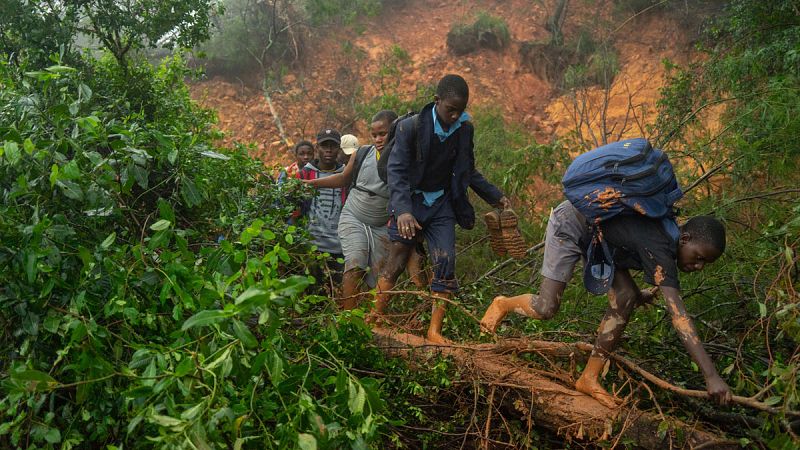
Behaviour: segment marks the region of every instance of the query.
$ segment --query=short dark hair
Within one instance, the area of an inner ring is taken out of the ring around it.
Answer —
[[[385,124],[390,124],[394,122],[398,117],[397,113],[391,110],[381,110],[372,117],[372,123],[380,121],[387,123]]]
[[[697,239],[712,246],[723,253],[726,246],[726,232],[724,224],[713,216],[696,216],[689,219],[681,228],[682,232],[688,233],[692,239]]]
[[[314,148],[314,144],[311,142],[307,140],[302,140],[295,145],[293,151],[296,155],[300,147],[306,146],[311,147],[312,151]]]
[[[469,89],[467,83],[462,76],[454,74],[447,74],[439,80],[436,90],[436,94],[440,99],[459,98],[465,100],[469,100]]]

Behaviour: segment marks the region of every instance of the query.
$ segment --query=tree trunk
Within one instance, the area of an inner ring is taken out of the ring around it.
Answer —
[[[417,336],[376,328],[373,332],[375,343],[389,355],[402,357],[417,365],[420,360],[420,353],[437,354],[452,358],[463,376],[469,376],[496,389],[507,389],[514,398],[503,403],[514,405],[509,410],[517,411],[523,421],[530,419],[535,426],[544,427],[555,432],[566,440],[579,440],[591,442],[603,441],[617,445],[632,442],[637,446],[652,449],[675,448],[738,448],[735,442],[670,417],[639,410],[634,406],[624,405],[616,410],[607,408],[592,398],[563,385],[545,376],[543,372],[530,369],[521,364],[519,358],[506,354],[518,347],[517,343],[439,346]],[[551,351],[544,349],[544,353],[570,355],[569,346],[554,342]]]

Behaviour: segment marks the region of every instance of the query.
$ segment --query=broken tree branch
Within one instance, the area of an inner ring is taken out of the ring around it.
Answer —
[[[635,405],[626,405],[613,409],[607,408],[593,398],[540,375],[519,364],[514,355],[486,354],[498,348],[493,344],[451,346],[434,344],[418,336],[377,328],[372,331],[376,345],[389,355],[403,357],[413,364],[424,364],[425,355],[439,355],[451,358],[460,370],[461,377],[493,387],[497,391],[494,398],[512,396],[514,404],[520,403],[526,406],[518,411],[521,420],[526,420],[529,415],[534,423],[554,431],[570,439],[613,442],[616,436],[615,425],[625,424],[622,434],[642,448],[664,449],[667,437],[663,433],[662,418],[657,415],[637,409]],[[668,428],[677,432],[668,434],[677,447],[693,447],[708,442],[724,442],[724,437],[703,430],[674,418],[667,416]],[[564,352],[569,348],[558,348],[558,343],[546,343],[539,348],[551,348]],[[478,432],[485,443],[487,438],[483,429]],[[518,367],[509,373],[508,367]]]
[[[475,346],[477,351],[490,351],[500,353],[516,352],[520,353],[533,351],[554,354],[561,356],[567,356],[578,350],[589,354],[592,350],[594,345],[584,342],[564,343],[560,342],[529,340],[517,338],[511,342],[495,344],[482,344]],[[611,353],[610,357],[616,362],[635,372],[659,388],[685,396],[695,398],[709,399],[710,395],[706,391],[681,388],[649,372],[633,362],[615,353]],[[768,405],[753,398],[733,395],[731,399],[733,403],[773,414],[784,414],[788,416],[800,417],[800,411],[785,410]]]

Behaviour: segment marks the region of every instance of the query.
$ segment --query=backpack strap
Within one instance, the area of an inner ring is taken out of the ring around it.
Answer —
[[[368,145],[365,145],[358,148],[354,156],[353,157],[355,158],[353,170],[351,178],[350,189],[351,190],[356,188],[356,184],[359,174],[362,165],[369,151],[372,146]]]
[[[419,113],[418,113],[413,116],[414,128],[414,144],[416,152],[416,159],[417,163],[422,162],[422,154],[418,139],[419,131],[420,124]]]
[[[374,146],[366,145],[359,148],[357,152],[355,157],[357,158],[354,163],[354,167],[350,187],[350,191],[354,190],[358,190],[367,193],[370,197],[379,196],[384,197],[379,194],[371,190],[358,185],[357,186],[357,181],[359,172],[362,165],[369,153],[369,150]]]

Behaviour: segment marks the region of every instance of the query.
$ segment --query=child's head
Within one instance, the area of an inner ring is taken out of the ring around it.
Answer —
[[[390,126],[398,116],[394,111],[388,110],[382,110],[375,114],[372,118],[370,126],[370,135],[377,150],[379,152],[383,150],[389,130]]]
[[[320,168],[325,169],[329,169],[336,166],[338,157],[340,152],[341,135],[338,130],[330,128],[319,131],[317,135],[317,140],[316,145]]]
[[[466,108],[469,98],[469,89],[467,83],[461,76],[453,74],[447,74],[439,81],[434,98],[436,106],[436,112],[439,119],[444,125],[449,126],[457,121]]]
[[[302,140],[294,146],[294,153],[297,165],[300,169],[303,167],[314,158],[314,146],[310,141],[306,140]]]
[[[359,146],[359,142],[357,137],[351,134],[342,135],[340,143],[341,152],[338,161],[341,163],[346,164],[350,157],[358,150]]]
[[[681,228],[681,233],[678,246],[678,256],[677,261],[679,269],[684,272],[690,272],[702,270],[706,264],[714,263],[723,253],[726,245],[726,234],[724,225],[714,217],[708,216],[696,216],[687,221]]]

